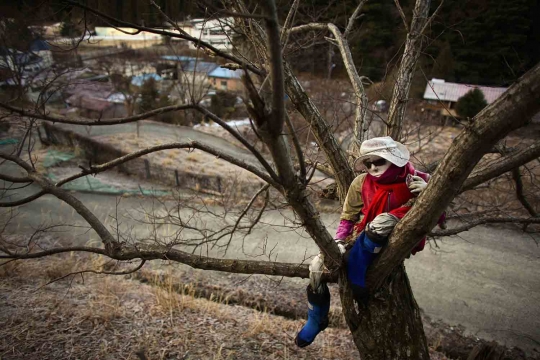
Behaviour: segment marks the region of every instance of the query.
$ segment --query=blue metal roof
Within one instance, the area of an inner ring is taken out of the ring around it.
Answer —
[[[188,56],[170,55],[161,56],[162,59],[172,61],[177,61],[181,62],[188,61],[197,60],[195,59],[197,58]]]
[[[218,67],[212,71],[208,74],[209,77],[213,77],[231,79],[240,79],[243,73],[239,70],[232,70],[225,68]]]
[[[215,69],[218,65],[214,63],[210,62],[198,61],[190,61],[182,67],[183,72],[184,71],[191,72],[200,72],[209,73]]]

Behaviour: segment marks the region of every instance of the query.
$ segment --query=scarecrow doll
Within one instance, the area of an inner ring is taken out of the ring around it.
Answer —
[[[426,188],[429,174],[417,171],[409,161],[410,153],[404,145],[387,136],[374,138],[363,142],[360,148],[360,155],[354,162],[355,172],[366,171],[355,178],[348,189],[335,238],[341,253],[345,255],[345,264],[354,299],[359,304],[367,305],[369,296],[365,281],[366,274],[368,267],[386,243],[391,232],[397,223],[411,207],[412,200]],[[295,342],[299,347],[305,347],[313,342],[317,334],[328,326],[328,315],[330,304],[330,294],[326,283],[320,281],[324,262],[323,254],[319,254],[312,261],[310,267],[310,283],[307,288],[308,308],[308,321],[297,335]],[[425,238],[412,251],[413,255],[424,248]],[[355,241],[350,250],[346,250],[346,240]]]

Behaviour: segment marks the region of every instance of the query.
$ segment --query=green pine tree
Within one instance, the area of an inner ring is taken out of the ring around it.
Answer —
[[[482,91],[477,88],[475,88],[464,95],[460,98],[458,100],[455,108],[457,113],[461,118],[470,119],[474,118],[483,108],[487,106],[487,102]]]

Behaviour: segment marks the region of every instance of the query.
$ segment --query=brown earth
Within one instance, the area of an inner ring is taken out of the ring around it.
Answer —
[[[96,256],[68,254],[59,257],[21,262],[12,262],[0,267],[0,320],[4,325],[0,330],[0,359],[138,359],[143,354],[150,359],[359,359],[348,330],[344,327],[338,303],[333,304],[332,324],[309,348],[299,349],[294,344],[294,336],[304,323],[305,302],[303,290],[277,283],[271,291],[264,290],[262,278],[207,272],[209,278],[201,278],[199,272],[154,263],[137,275],[108,276],[89,273],[80,273],[63,278],[67,274],[90,269],[98,271],[120,271],[137,265],[133,264],[121,268]],[[464,359],[471,349],[483,341],[462,336],[463,329],[451,327],[424,317],[425,328],[430,344],[431,359]],[[507,350],[505,359],[526,359],[517,349]],[[276,315],[280,308],[288,308],[301,317],[298,321],[289,314],[285,317]],[[448,353],[449,358],[434,349]],[[257,310],[241,305],[249,305]]]

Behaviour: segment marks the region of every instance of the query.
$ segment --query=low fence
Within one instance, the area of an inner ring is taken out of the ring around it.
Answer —
[[[205,191],[222,192],[225,185],[223,180],[220,176],[202,175],[185,172],[178,169],[173,169],[153,164],[144,158],[136,158],[118,166],[117,169],[125,174],[134,175],[144,179],[154,180],[163,184],[175,187]],[[83,152],[87,160],[94,164],[102,164],[128,154],[111,145],[100,142],[91,138],[60,127],[61,126],[53,125],[44,122],[39,130],[39,136],[42,143],[50,145],[61,145],[79,149]]]

